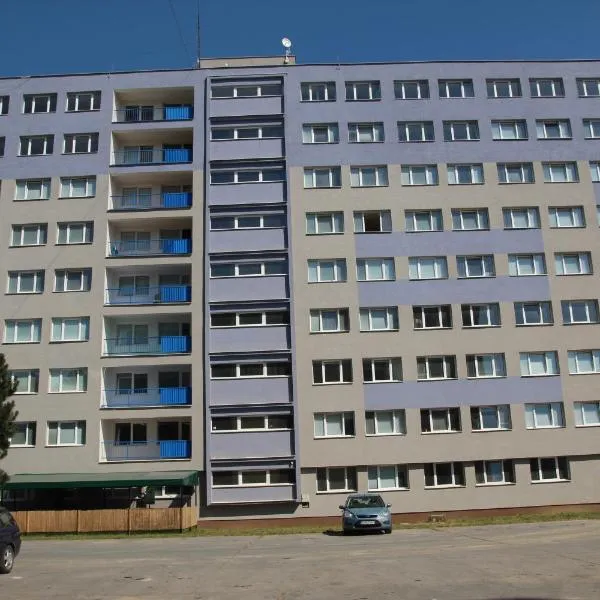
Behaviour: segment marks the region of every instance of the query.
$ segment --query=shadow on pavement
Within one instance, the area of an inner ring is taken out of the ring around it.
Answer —
[[[342,530],[338,530],[328,529],[324,531],[323,530],[323,534],[329,536],[338,537],[342,537],[344,534]]]

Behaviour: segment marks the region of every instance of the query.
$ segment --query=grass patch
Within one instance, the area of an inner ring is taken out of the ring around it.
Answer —
[[[335,535],[342,535],[339,526],[313,525],[312,524],[287,526],[283,524],[277,527],[253,527],[249,525],[242,527],[220,528],[213,528],[197,527],[184,532],[145,532],[128,534],[124,533],[38,534],[25,534],[22,536],[28,540],[84,540],[176,537],[180,538],[199,537],[265,536],[276,535],[326,534]],[[450,518],[442,522],[394,523],[395,530],[412,529],[430,529],[434,530],[446,528],[509,524],[554,522],[576,520],[600,520],[600,512],[564,512],[540,514],[521,514],[475,518],[455,519]]]

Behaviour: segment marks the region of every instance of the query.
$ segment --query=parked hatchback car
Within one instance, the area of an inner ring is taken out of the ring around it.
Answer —
[[[348,496],[344,505],[338,507],[343,510],[342,523],[344,535],[352,532],[369,530],[382,531],[388,534],[392,532],[392,518],[390,509],[391,505],[385,503],[382,497],[378,494],[366,493],[357,493]]]
[[[15,558],[19,553],[21,545],[21,533],[18,525],[9,511],[5,508],[0,506],[0,574],[5,574],[10,573],[13,567]]]

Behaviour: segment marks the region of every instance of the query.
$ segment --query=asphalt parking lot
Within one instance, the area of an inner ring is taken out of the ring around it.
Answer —
[[[24,540],[22,552],[11,575],[0,576],[0,599],[5,600],[55,599],[84,600],[180,600],[277,599],[422,600],[600,600],[600,521],[572,521],[568,522],[455,528],[396,530],[391,536],[373,535],[346,537],[322,534],[255,537],[142,538],[107,540]]]

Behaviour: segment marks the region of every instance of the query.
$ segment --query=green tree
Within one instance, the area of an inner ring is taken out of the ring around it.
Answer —
[[[12,380],[4,354],[0,354],[0,460],[6,457],[10,444],[10,439],[14,432],[15,428],[15,423],[18,413],[15,409],[15,403],[9,399],[16,391],[18,383]],[[0,467],[0,485],[8,480],[8,476]]]

